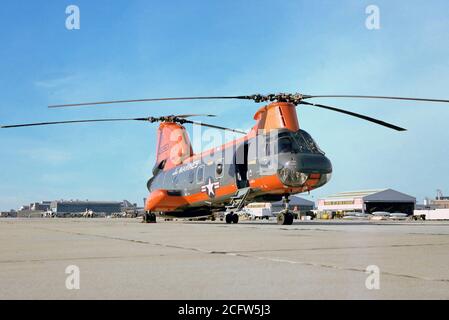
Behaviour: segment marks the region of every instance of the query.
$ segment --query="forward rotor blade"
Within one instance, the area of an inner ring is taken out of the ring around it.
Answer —
[[[222,130],[229,131],[246,135],[247,134],[246,132],[235,129],[228,128],[214,125],[210,124],[203,123],[190,120],[185,120],[184,124],[185,123],[188,123],[200,126],[208,127]]]
[[[78,103],[70,104],[50,105],[49,108],[75,107],[79,106],[83,106],[104,105],[109,104],[132,103],[145,102],[164,101],[168,101],[191,100],[207,100],[230,99],[249,99],[249,96],[216,96],[206,97],[188,97],[166,98],[158,98],[144,99],[124,100],[120,100],[104,101],[94,102]]]
[[[186,114],[182,115],[174,115],[178,118],[182,118],[197,117],[201,116],[206,117],[217,117],[216,115],[210,114]]]
[[[415,101],[426,102],[448,103],[449,103],[449,100],[436,99],[420,98],[401,97],[383,96],[374,96],[354,95],[304,95],[302,99],[323,98],[346,98],[367,99],[374,99],[395,100]]]
[[[325,109],[330,110],[348,115],[365,120],[371,122],[375,123],[382,126],[398,131],[406,131],[406,129],[397,126],[377,119],[373,118],[360,114],[345,110],[329,106],[301,101],[300,104],[305,105],[313,106]]]
[[[49,125],[64,124],[81,123],[102,122],[108,122],[129,121],[148,121],[148,118],[124,118],[120,119],[103,119],[81,120],[64,121],[48,122],[43,122],[37,123],[21,124],[11,125],[1,126],[0,128],[14,128],[21,127],[40,126]]]

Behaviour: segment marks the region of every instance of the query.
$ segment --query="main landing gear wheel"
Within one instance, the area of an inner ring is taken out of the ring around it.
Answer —
[[[238,214],[235,214],[231,212],[232,213],[230,213],[225,216],[225,220],[227,224],[235,223],[236,224],[239,222],[239,218]]]
[[[277,224],[280,225],[292,225],[293,223],[294,217],[292,213],[288,212],[282,212],[277,215]]]
[[[156,214],[152,212],[145,212],[143,217],[143,221],[141,222],[146,223],[156,223]]]

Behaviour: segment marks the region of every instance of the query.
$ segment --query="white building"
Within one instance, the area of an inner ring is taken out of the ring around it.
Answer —
[[[338,193],[318,200],[317,207],[320,212],[355,212],[372,213],[377,211],[381,211],[393,213],[406,213],[412,216],[416,202],[416,198],[394,190],[392,189],[379,189],[375,190],[371,190],[347,192]]]

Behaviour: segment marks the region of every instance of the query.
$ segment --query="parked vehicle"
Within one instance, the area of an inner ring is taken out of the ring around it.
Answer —
[[[254,220],[259,219],[268,219],[273,216],[271,205],[271,203],[252,203],[248,205],[243,209],[243,213],[249,217],[249,218]]]

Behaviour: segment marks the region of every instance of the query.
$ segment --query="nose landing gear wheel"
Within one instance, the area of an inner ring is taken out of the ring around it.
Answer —
[[[292,225],[293,223],[294,217],[292,213],[288,212],[280,213],[277,216],[277,224],[280,225]]]
[[[293,223],[294,217],[292,213],[290,212],[289,207],[289,202],[290,202],[288,193],[283,197],[284,210],[277,215],[277,224],[280,225],[292,225]]]

